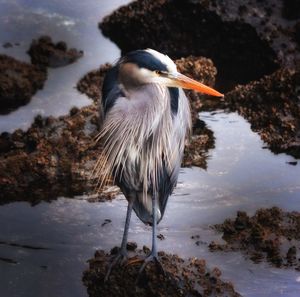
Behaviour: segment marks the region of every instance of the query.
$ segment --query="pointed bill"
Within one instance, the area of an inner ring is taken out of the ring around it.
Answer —
[[[178,86],[185,89],[190,89],[206,94],[218,97],[223,97],[225,96],[221,93],[212,88],[205,85],[182,74],[178,73],[175,74],[172,74],[172,75],[168,77],[173,80],[177,86]]]

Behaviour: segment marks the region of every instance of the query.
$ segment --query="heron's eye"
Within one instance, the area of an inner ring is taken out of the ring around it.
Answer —
[[[166,72],[158,70],[153,71],[157,74],[157,75],[162,76],[166,75]]]

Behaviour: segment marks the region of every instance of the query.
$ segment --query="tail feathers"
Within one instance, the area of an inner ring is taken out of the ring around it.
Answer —
[[[143,193],[138,193],[136,198],[134,202],[133,208],[136,214],[139,218],[140,220],[146,224],[152,225],[153,221],[152,216],[152,198],[150,194],[147,194],[147,195],[146,199],[143,199]],[[162,217],[161,212],[157,204],[156,209],[156,213],[157,222],[158,224]]]

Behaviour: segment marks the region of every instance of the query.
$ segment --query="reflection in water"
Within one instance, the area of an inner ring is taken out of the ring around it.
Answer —
[[[240,253],[209,253],[207,245],[211,240],[220,240],[220,236],[209,228],[209,224],[220,222],[224,219],[235,215],[236,210],[245,210],[251,214],[260,207],[279,206],[287,210],[300,210],[299,196],[300,198],[300,165],[292,166],[285,163],[292,158],[283,154],[275,156],[267,150],[262,149],[262,144],[258,135],[251,132],[249,124],[235,113],[225,114],[221,112],[216,114],[202,113],[201,117],[214,131],[216,138],[216,147],[211,153],[207,171],[196,168],[182,169],[176,191],[170,198],[165,217],[159,226],[158,233],[164,234],[165,240],[159,241],[159,249],[177,253],[183,257],[194,257],[205,258],[209,266],[218,266],[222,270],[224,279],[230,280],[234,283],[237,290],[245,296],[283,296],[296,297],[300,289],[299,273],[291,269],[275,269],[265,263],[255,264],[244,259]],[[108,250],[119,243],[122,235],[127,203],[122,195],[112,202],[102,203],[88,203],[85,196],[74,199],[62,198],[49,204],[44,202],[32,208],[25,203],[13,203],[0,207],[1,242],[18,243],[14,246],[0,245],[0,257],[12,260],[18,264],[0,261],[0,296],[34,296],[36,291],[41,296],[86,296],[86,291],[81,282],[82,271],[87,267],[86,260],[91,257],[96,249],[100,248]],[[139,246],[145,244],[150,246],[151,240],[150,228],[143,225],[134,215],[128,239],[138,242]],[[19,245],[43,247],[47,250],[29,250]],[[200,235],[199,246],[191,239],[191,235]]]
[[[91,0],[79,2],[68,0],[60,1],[56,0],[52,1],[45,0],[41,1],[21,0],[14,1],[6,0],[0,0],[0,52],[28,62],[31,61],[26,53],[29,48],[32,39],[46,34],[51,36],[54,42],[61,40],[66,41],[69,48],[73,47],[84,51],[84,56],[75,63],[68,66],[56,69],[48,69],[48,79],[45,83],[44,89],[36,94],[28,105],[21,107],[7,116],[0,116],[0,133],[4,131],[11,132],[18,128],[27,129],[31,124],[33,119],[37,114],[59,116],[68,113],[71,107],[75,106],[82,107],[90,104],[91,100],[77,91],[75,87],[78,80],[89,71],[96,68],[101,64],[108,62],[113,62],[120,56],[120,50],[111,42],[102,36],[97,26],[99,20],[122,4],[127,4],[130,0],[105,0],[97,1]],[[10,48],[1,47],[6,42],[21,44]]]

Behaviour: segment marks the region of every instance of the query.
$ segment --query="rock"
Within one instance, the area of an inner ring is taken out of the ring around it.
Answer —
[[[10,134],[6,132],[5,132],[1,134],[0,139],[0,152],[1,154],[7,152],[12,148],[13,144],[13,142],[11,140]]]
[[[112,296],[116,297],[137,296],[141,297],[168,296],[176,297],[191,296],[218,296],[237,297],[242,295],[236,292],[232,284],[221,279],[221,272],[217,267],[209,271],[204,260],[195,258],[184,260],[176,255],[159,252],[159,256],[166,275],[161,274],[154,263],[148,263],[137,284],[135,283],[141,263],[139,262],[134,265],[127,265],[114,267],[106,283],[104,279],[109,264],[114,253],[107,254],[103,251],[97,251],[94,258],[89,260],[89,269],[84,272],[83,281],[88,291],[89,297],[103,296]],[[128,253],[131,258],[143,258],[147,254],[142,250],[139,249]]]
[[[165,238],[165,236],[164,235],[160,233],[160,234],[157,235],[157,238],[161,240],[164,240]]]
[[[296,263],[297,259],[297,250],[295,246],[291,246],[288,250],[286,257],[287,261],[288,261],[288,263],[292,265],[292,264]]]
[[[126,247],[128,251],[135,251],[137,248],[137,244],[134,242],[128,242]]]
[[[51,67],[53,68],[62,67],[73,63],[83,56],[83,51],[79,51],[72,48],[68,50],[66,42],[60,41],[55,44],[49,36],[42,36],[37,40],[33,40],[28,51],[29,56],[30,54],[32,64],[36,64],[45,67]]]
[[[113,188],[103,188],[99,193],[95,195],[95,186],[96,180],[90,177],[92,171],[99,154],[99,147],[95,146],[94,138],[98,131],[97,121],[98,114],[96,106],[90,106],[85,108],[80,109],[76,114],[64,116],[57,119],[51,117],[46,119],[38,116],[32,126],[26,132],[18,130],[13,133],[2,133],[0,136],[0,148],[1,152],[0,157],[0,204],[20,200],[25,200],[34,204],[42,200],[49,200],[54,199],[59,196],[66,196],[70,197],[84,193],[93,195],[94,202],[98,196],[101,201],[113,199],[118,192]]]
[[[78,91],[85,94],[96,102],[100,102],[98,101],[101,100],[101,94],[102,86],[105,75],[107,72],[112,66],[111,64],[107,63],[107,64],[100,66],[99,69],[94,70],[90,72],[85,75],[78,81],[77,86]]]
[[[234,225],[235,229],[239,231],[243,230],[247,228],[249,224],[249,218],[245,212],[238,211],[236,221],[235,219]]]
[[[287,69],[280,69],[271,75],[263,77],[259,80],[243,86],[239,85],[232,91],[226,94],[225,104],[233,111],[237,111],[251,123],[251,128],[261,136],[262,140],[268,144],[270,149],[275,153],[279,153],[284,152],[300,159],[300,111],[299,98],[300,72],[292,72]]]
[[[175,60],[175,64],[176,64],[178,71],[194,79],[204,83],[209,86],[214,86],[217,73],[217,70],[212,60],[204,57],[198,57],[190,55],[186,57]]]
[[[207,1],[179,1],[165,0],[159,1],[139,0],[122,7],[105,18],[99,25],[104,35],[114,41],[121,49],[123,53],[136,49],[151,47],[175,59],[191,55],[212,58],[218,70],[218,76],[232,85],[233,82],[244,83],[259,78],[263,75],[272,73],[278,66],[276,53],[263,38],[261,38],[253,26],[242,21],[239,17],[232,21],[224,21],[222,17],[208,7]]]
[[[254,216],[250,217],[244,212],[238,212],[237,216],[235,220],[230,219],[226,219],[222,224],[218,224],[213,227],[224,234],[222,238],[227,242],[224,244],[219,244],[215,242],[211,242],[209,246],[211,252],[224,251],[235,251],[239,250],[243,251],[246,256],[256,263],[265,260],[277,267],[293,267],[298,271],[300,268],[300,263],[299,259],[300,253],[300,212],[285,212],[276,207],[266,209],[259,209]]]
[[[6,55],[0,55],[0,113],[4,114],[8,113],[17,108],[28,103],[33,95],[38,91],[36,90],[42,89],[45,81],[47,77],[47,73],[43,70],[37,66],[22,62],[15,59]]]
[[[193,133],[190,138],[185,147],[184,156],[182,165],[186,167],[193,166],[197,166],[206,169],[207,165],[208,151],[213,148],[214,148],[215,140],[212,130],[209,129],[204,122],[198,119],[193,127]]]

